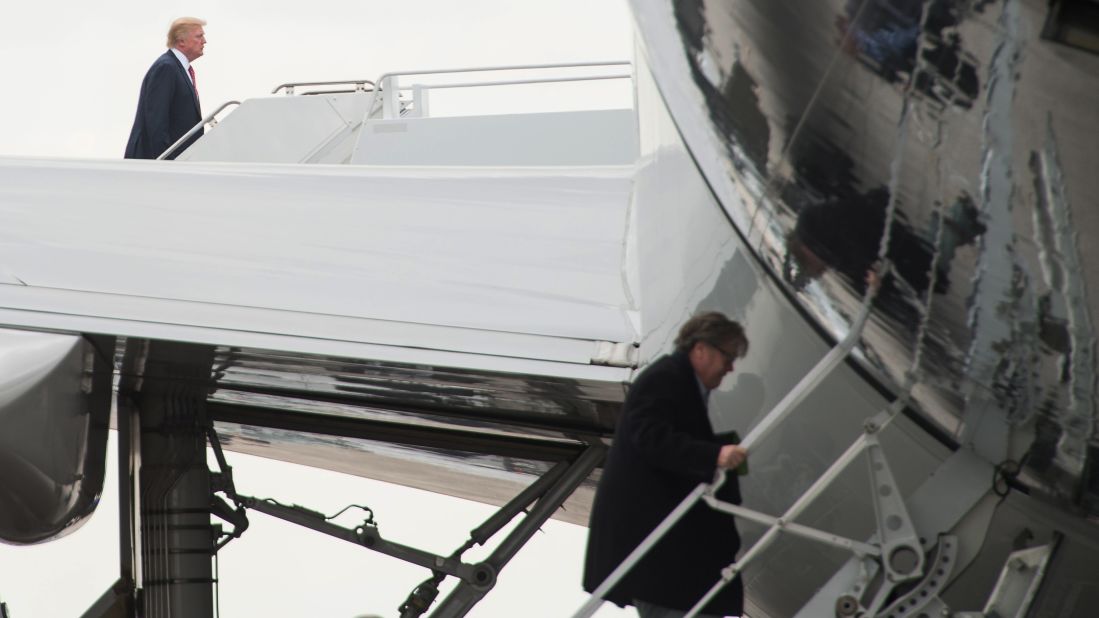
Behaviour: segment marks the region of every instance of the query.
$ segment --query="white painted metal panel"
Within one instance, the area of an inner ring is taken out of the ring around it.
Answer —
[[[227,333],[254,346],[335,353],[336,343],[588,364],[598,341],[635,342],[622,272],[623,248],[631,170],[619,168],[538,170],[305,167],[129,161],[117,162],[0,161],[0,268],[28,285],[0,285],[4,324],[222,342]],[[375,349],[381,359],[409,354]],[[269,337],[300,340],[272,345]]]
[[[347,136],[354,127],[360,123],[370,100],[368,92],[355,94],[257,98],[246,100],[215,127],[211,129],[197,142],[179,156],[177,160],[212,161],[240,161],[282,163],[296,163],[305,161],[310,155]]]
[[[352,164],[389,165],[522,165],[527,166],[631,165],[637,160],[638,144],[635,112],[631,109],[587,111],[387,120],[370,120],[359,135]]]

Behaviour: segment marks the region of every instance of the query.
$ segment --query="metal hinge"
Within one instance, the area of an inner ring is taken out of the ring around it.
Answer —
[[[638,346],[633,343],[618,343],[606,341],[596,341],[591,360],[591,364],[616,367],[635,368],[638,362]]]

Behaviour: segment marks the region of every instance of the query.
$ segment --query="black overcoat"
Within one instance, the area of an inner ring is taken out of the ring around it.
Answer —
[[[592,508],[583,585],[591,593],[699,483],[713,481],[721,441],[714,435],[697,378],[686,354],[677,352],[659,359],[641,373],[629,390]],[[721,569],[734,561],[740,542],[733,517],[714,511],[700,501],[605,598],[621,605],[629,605],[636,599],[675,609],[688,610],[718,581]],[[742,612],[743,590],[738,576],[704,609],[704,613],[739,616]],[[730,474],[718,497],[729,502],[740,503],[736,474]]]
[[[143,80],[134,122],[125,152],[125,158],[154,159],[202,120],[200,104],[189,76],[170,48],[153,63]],[[204,134],[201,129],[167,158],[173,159]]]

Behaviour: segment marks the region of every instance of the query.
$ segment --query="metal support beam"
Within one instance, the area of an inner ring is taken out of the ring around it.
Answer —
[[[379,81],[381,85],[380,91],[382,95],[383,109],[383,119],[395,119],[400,116],[399,83],[399,77],[395,75],[385,77]]]
[[[604,459],[607,449],[601,445],[592,445],[571,464],[559,480],[542,496],[524,519],[501,543],[483,563],[497,573],[503,568],[560,506]],[[432,614],[432,618],[457,618],[466,615],[474,605],[482,599],[495,584],[495,578],[489,582],[461,582]]]
[[[783,522],[790,522],[799,516],[839,475],[850,463],[868,447],[877,445],[877,433],[889,425],[903,406],[903,400],[898,400],[887,409],[882,411],[866,422],[864,431],[848,448],[786,511],[778,521]],[[735,562],[724,569],[719,580],[715,583],[704,597],[697,602],[684,617],[691,618],[701,611],[718,592],[742,571],[745,566],[753,560],[774,541],[783,530],[782,526],[776,525],[768,529],[760,539]]]
[[[138,455],[133,447],[135,443],[135,428],[138,422],[136,410],[128,402],[116,401],[117,417],[116,421],[117,433],[117,465],[119,524],[119,554],[120,576],[123,581],[135,582],[136,555],[135,551],[136,543],[135,483],[137,478],[137,469]]]
[[[989,491],[988,479],[993,476],[993,467],[968,449],[960,449],[953,454],[905,502],[916,531],[929,542],[923,548],[930,551],[935,540],[948,531],[955,529],[962,520]],[[875,572],[867,572],[867,562],[858,557],[853,557],[832,576],[797,614],[795,618],[813,618],[831,613],[840,597],[861,597]],[[958,539],[959,544],[971,543],[978,545],[983,542],[983,538],[967,539],[963,536]],[[967,563],[953,566],[959,572]],[[872,544],[878,540],[876,536],[868,541]],[[962,551],[957,558],[962,559]]]
[[[525,511],[532,503],[541,498],[568,472],[569,466],[568,462],[560,461],[548,472],[531,484],[470,533],[470,539],[451,555],[455,558],[460,557],[465,551],[476,545],[483,545],[521,512]],[[399,607],[401,618],[416,618],[428,610],[438,594],[438,586],[446,576],[438,571],[435,575],[414,588],[404,603]]]
[[[881,548],[876,545],[847,538],[810,527],[739,506],[717,500],[711,496],[705,494],[702,498],[713,509],[770,527],[778,527],[787,533],[841,549],[863,556],[880,556],[882,552]]]
[[[880,443],[874,435],[866,446],[872,487],[870,494],[875,511],[878,535],[882,548],[882,563],[887,579],[894,584],[918,578],[923,571],[924,557],[919,537],[911,520],[898,484],[895,480]]]
[[[137,614],[140,549],[138,495],[138,474],[140,458],[140,436],[136,430],[139,424],[138,412],[131,395],[138,390],[147,350],[147,341],[136,339],[125,340],[125,348],[121,364],[119,382],[113,408],[115,416],[114,425],[117,431],[117,469],[119,533],[119,579],[82,614],[80,618],[135,618]],[[103,354],[107,353],[108,341],[102,341]]]
[[[142,551],[143,618],[213,618],[213,585],[212,556],[214,545],[214,533],[210,520],[210,478],[206,463],[205,404],[210,386],[213,347],[155,341],[149,344],[142,377],[137,385],[141,389],[131,395],[140,413],[140,450],[142,458],[140,472],[140,507]]]
[[[548,472],[531,484],[474,530],[470,534],[470,543],[480,545],[485,543],[516,516],[536,500],[540,499],[548,490],[556,485],[568,471],[570,467],[567,462],[559,462]]]
[[[116,582],[92,604],[90,608],[82,614],[80,618],[133,618],[137,617],[133,582],[120,579]],[[0,618],[7,618],[5,614],[0,613]]]
[[[477,580],[488,576],[476,566],[466,564],[455,558],[444,558],[432,553],[383,539],[371,517],[363,524],[354,528],[347,528],[330,522],[324,514],[296,505],[284,505],[272,500],[264,500],[253,497],[240,495],[240,502],[246,507],[307,528],[422,567],[443,572],[465,580]]]
[[[413,94],[413,109],[414,117],[421,118],[426,118],[430,116],[429,107],[429,94],[430,90],[421,84],[414,84],[412,88]]]
[[[137,585],[140,580],[140,525],[139,508],[140,434],[138,430],[140,426],[139,412],[130,395],[139,390],[137,383],[144,368],[145,356],[148,350],[148,341],[128,338],[125,343],[115,404],[117,433],[119,520],[120,583],[129,583],[134,603],[137,599]]]
[[[331,522],[332,518],[298,505],[286,505],[273,501],[237,494],[234,498],[240,505],[431,570],[434,577],[417,586],[401,609],[401,617],[421,616],[435,599],[439,582],[448,574],[461,580],[457,587],[432,615],[437,618],[463,616],[494,587],[498,573],[533,535],[603,460],[607,448],[600,443],[590,446],[571,463],[561,462],[525,489],[470,533],[470,539],[450,556],[446,557],[386,540],[381,535],[370,511],[366,520],[356,528],[347,528]],[[535,503],[525,518],[500,544],[484,562],[469,565],[461,561],[461,554],[475,545],[483,544],[533,503]]]

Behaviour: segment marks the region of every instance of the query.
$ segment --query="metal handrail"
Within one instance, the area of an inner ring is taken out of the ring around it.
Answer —
[[[599,61],[572,63],[539,64],[525,65],[506,65],[487,67],[474,67],[412,71],[399,71],[384,73],[376,80],[375,84],[382,84],[382,87],[376,87],[363,119],[364,124],[375,106],[387,80],[396,77],[416,75],[437,75],[461,73],[477,73],[522,70],[534,70],[564,68],[573,68],[599,66],[629,66],[631,61]],[[514,83],[534,83],[533,80],[521,80]],[[563,81],[580,81],[578,78],[560,80]],[[426,86],[430,88],[438,88],[441,86]]]
[[[343,85],[355,85],[357,90],[367,91],[364,86],[369,85],[373,91],[376,87],[375,82],[365,79],[358,80],[321,81],[319,82],[299,82],[285,83],[278,86],[271,91],[271,94],[276,94],[281,90],[285,88],[288,95],[293,95],[295,87],[304,86],[320,86]]]
[[[844,339],[834,345],[754,427],[739,444],[749,452],[766,437],[837,367],[846,359],[857,343],[872,311],[872,303],[878,287],[872,286],[864,297],[859,311]],[[605,596],[699,500],[707,502],[712,509],[724,510],[713,505],[712,497],[726,481],[726,470],[718,469],[712,483],[701,483],[678,504],[656,527],[597,587],[571,618],[590,618],[602,604]],[[771,542],[778,531],[804,504],[800,501],[782,518],[775,518],[776,523],[735,565],[740,569]],[[834,478],[836,469],[842,469],[857,450],[853,444],[829,469],[810,490],[820,493],[817,485],[829,483]],[[720,587],[715,586],[686,616],[693,618]],[[808,490],[801,497],[807,503],[811,494]],[[886,270],[884,262],[879,268],[879,275]],[[851,547],[861,545],[847,540]],[[861,445],[862,436],[856,445]],[[735,515],[742,514],[726,510]],[[724,579],[718,583],[724,585]]]
[[[475,67],[410,71],[396,71],[382,74],[375,83],[381,83],[384,79],[397,76],[441,74],[488,72],[515,70],[531,70],[561,68],[571,68],[597,66],[621,66],[630,65],[631,61],[619,60],[613,61],[598,61],[571,63],[533,64],[529,65],[507,65],[484,67]]]
[[[206,124],[212,122],[219,113],[231,105],[241,105],[240,101],[233,100],[224,103],[194,126],[167,149],[156,158],[156,160],[162,160],[166,157],[174,152],[177,148],[201,129]]]
[[[312,90],[298,94],[297,96],[303,96],[301,97],[310,96],[327,95],[346,94],[353,94],[359,92],[370,92],[369,90],[365,91],[361,91],[356,89],[332,89],[328,90]]]
[[[426,84],[419,86],[425,89],[440,89],[491,86],[516,85],[563,82],[572,82],[600,80],[621,79],[630,78],[631,74],[609,74],[607,75],[531,79],[493,81],[485,82],[463,82],[440,84]],[[404,91],[414,90],[416,86],[405,86],[397,88]]]
[[[423,75],[441,75],[463,73],[479,73],[508,71],[554,69],[609,66],[629,66],[632,62],[623,60],[593,61],[587,62],[520,65],[505,65],[485,67],[474,67],[409,71],[398,71],[383,73],[378,78],[370,101],[366,108],[361,123],[365,125],[376,106],[388,80],[404,76]],[[424,89],[468,87],[495,85],[513,85],[529,83],[538,83],[572,81],[584,81],[592,79],[616,79],[630,76],[628,75],[614,76],[582,76],[567,78],[533,79],[499,81],[495,83],[485,82],[454,84],[423,85],[413,86],[404,90],[420,88]],[[403,90],[398,86],[395,91]]]
[[[627,66],[632,64],[628,61],[617,60],[615,61],[593,61],[587,62],[520,65],[509,65],[411,71],[400,71],[384,73],[375,81],[365,79],[328,81],[298,82],[291,82],[278,85],[270,93],[275,94],[285,89],[288,95],[293,95],[296,87],[311,86],[354,85],[357,90],[374,93],[364,115],[363,122],[367,121],[371,112],[378,103],[378,98],[382,90],[376,84],[384,84],[385,80],[396,77],[416,75],[437,75],[461,73],[478,73],[508,71],[554,69],[605,66]],[[530,84],[576,81],[585,81],[629,78],[630,74],[611,74],[605,75],[494,81],[486,82],[470,82],[430,85],[421,87],[431,89]],[[156,159],[162,160],[173,153],[206,124],[212,122],[219,113],[231,105],[240,105],[240,101],[233,100],[224,104],[193,127],[160,155]],[[411,90],[411,87],[396,90]],[[365,90],[365,86],[370,86],[371,90]]]

